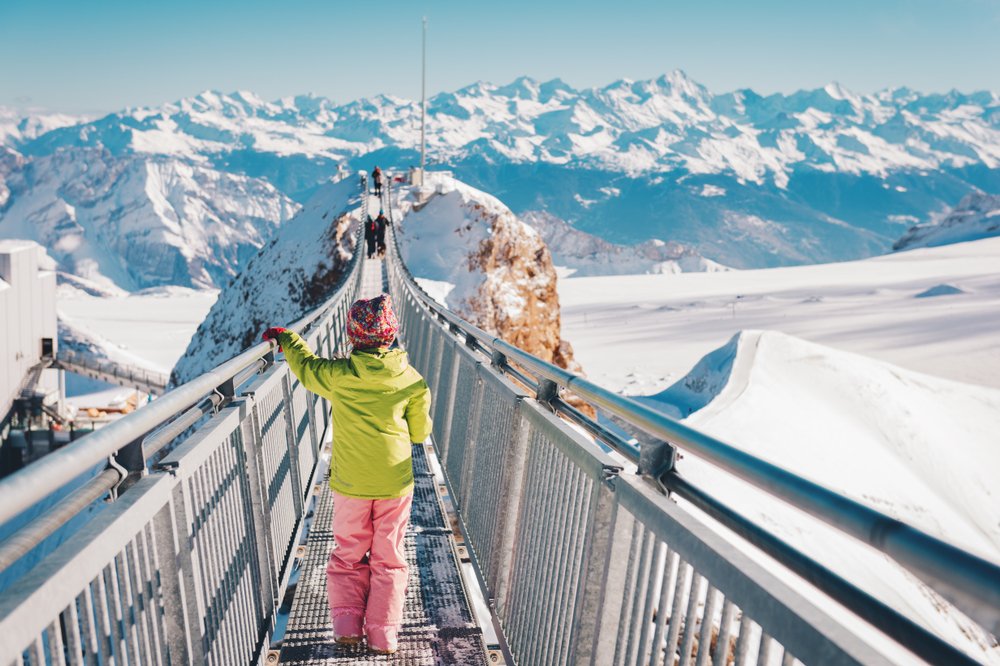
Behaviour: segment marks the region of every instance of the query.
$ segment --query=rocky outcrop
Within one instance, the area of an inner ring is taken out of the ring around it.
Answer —
[[[445,304],[473,324],[549,362],[579,372],[570,343],[562,338],[556,274],[551,254],[541,236],[495,198],[442,174],[429,175],[428,186],[405,193],[401,199],[402,219],[399,229],[403,257],[413,276],[453,286],[444,298]]]
[[[560,218],[543,211],[530,211],[520,216],[523,221],[538,232],[551,252],[555,265],[570,269],[575,276],[725,271],[730,269],[706,258],[693,248],[674,241],[649,240],[633,245],[622,245],[609,242],[597,236],[577,229]]]
[[[557,277],[549,250],[539,235],[522,223],[510,212],[489,219],[491,234],[481,242],[477,252],[470,257],[470,271],[479,271],[486,277],[475,294],[467,298],[463,309],[479,327],[496,334],[508,342],[543,359],[564,368],[581,370],[574,359],[571,344],[561,338],[560,310],[556,288]],[[483,214],[488,219],[489,215],[481,205],[472,204],[472,209]]]
[[[936,222],[913,226],[893,245],[893,249],[898,251],[923,247],[932,247],[981,239],[1000,235],[1000,196],[977,191],[966,196],[947,216]]]

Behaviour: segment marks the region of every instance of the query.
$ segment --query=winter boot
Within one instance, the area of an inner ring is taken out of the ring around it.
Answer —
[[[380,654],[394,654],[398,649],[398,625],[393,624],[377,625],[368,624],[366,628],[369,649],[374,652]]]
[[[333,632],[335,642],[344,645],[355,645],[360,643],[363,637],[363,615],[361,609],[349,608],[337,608],[332,611]]]

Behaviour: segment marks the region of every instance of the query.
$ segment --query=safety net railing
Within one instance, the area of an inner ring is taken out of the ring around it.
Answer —
[[[889,664],[895,660],[880,649],[892,642],[930,663],[975,664],[975,659],[763,529],[685,480],[674,465],[677,449],[689,451],[895,558],[992,633],[1000,630],[1000,567],[770,464],[535,357],[471,325],[427,295],[405,268],[398,231],[394,227],[386,263],[391,293],[400,315],[401,335],[414,366],[425,376],[433,394],[434,440],[476,570],[508,654],[517,664],[792,664]],[[775,570],[672,500],[668,494],[683,498],[799,576],[878,632],[850,629],[828,603],[819,604]],[[608,418],[590,418],[587,407]]]
[[[0,525],[13,530],[0,546],[0,571],[22,568],[0,595],[0,664],[248,664],[262,661],[291,570],[309,495],[320,471],[320,451],[329,422],[329,404],[297,382],[284,363],[274,364],[274,342],[257,345],[125,417],[49,455],[0,482]],[[347,313],[358,292],[361,261],[356,250],[335,293],[323,306],[288,327],[300,332],[318,354],[330,356],[342,346]],[[52,551],[37,557],[37,547],[97,501],[95,514]],[[109,493],[115,501],[100,504]]]

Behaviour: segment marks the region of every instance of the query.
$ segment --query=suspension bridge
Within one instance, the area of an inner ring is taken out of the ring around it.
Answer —
[[[888,555],[993,635],[1000,633],[1000,567],[759,459],[530,355],[466,322],[428,297],[408,272],[390,225],[385,259],[366,259],[359,243],[339,287],[324,305],[292,325],[321,356],[343,347],[346,314],[354,299],[391,292],[401,324],[399,341],[433,392],[434,435],[414,450],[415,501],[406,547],[411,569],[398,654],[387,657],[332,643],[325,589],[325,564],[331,545],[332,496],[325,487],[331,427],[328,403],[296,382],[270,342],[258,344],[134,413],[43,458],[0,483],[0,664],[499,664],[713,664],[976,664],[987,656],[968,654],[766,531],[685,478],[674,463],[680,450],[700,457]],[[391,182],[379,202],[393,220]],[[364,221],[370,196],[363,191],[359,203]],[[595,421],[581,403],[603,417]]]

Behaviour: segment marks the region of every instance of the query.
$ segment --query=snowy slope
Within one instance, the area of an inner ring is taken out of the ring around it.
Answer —
[[[192,334],[209,311],[217,296],[217,292],[206,290],[193,290],[176,287],[147,290],[135,293],[123,293],[111,296],[95,296],[67,284],[61,284],[56,295],[60,326],[60,348],[71,348],[128,365],[147,368],[167,375],[189,344]]]
[[[220,287],[235,275],[242,261],[266,242],[276,227],[294,214],[298,206],[266,182],[168,158],[114,157],[105,149],[62,151],[26,162],[13,154],[0,158],[0,201],[7,200],[0,208],[0,237],[27,237],[43,244],[59,263],[60,270],[101,284],[131,291],[153,286],[174,285],[201,288]]]
[[[722,273],[571,278],[559,281],[565,331],[595,382],[632,395],[721,439],[991,559],[1000,562],[1000,503],[996,495],[995,470],[1000,468],[996,435],[1000,426],[1000,237],[846,263]],[[884,558],[687,454],[680,462],[682,473],[769,529],[848,577],[863,580],[863,587],[987,663],[1000,663],[997,646],[914,577]]]
[[[269,326],[285,326],[320,305],[329,297],[340,282],[345,268],[355,250],[356,235],[360,222],[360,193],[355,179],[350,178],[322,187],[294,218],[283,226],[272,240],[245,264],[239,276],[222,290],[212,308],[193,336],[187,350],[174,367],[171,379],[176,386],[230,358],[259,340],[260,334]]]
[[[1000,388],[1000,248],[1000,237],[971,242],[905,252],[854,262],[731,272],[568,278],[559,281],[565,336],[573,342],[577,357],[596,382],[614,390],[640,395],[659,392],[682,377],[699,359],[744,329],[774,329],[828,346],[865,355],[909,369],[959,381]],[[916,297],[943,285],[951,285],[962,293]]]
[[[688,417],[686,422],[748,452],[996,562],[1000,562],[1000,502],[997,498],[995,470],[1000,469],[1000,450],[995,443],[1000,426],[1000,391],[936,378],[771,331],[744,331],[714,354],[714,365],[700,365],[679,383],[685,388],[654,396],[655,400],[671,400],[694,388],[708,404]],[[986,663],[1000,664],[1000,650],[995,641],[913,576],[886,557],[843,536],[689,454],[680,462],[680,473],[759,524]]]
[[[941,220],[924,225],[919,225],[912,228],[894,244],[895,251],[922,247],[930,247],[974,240],[1000,235],[1000,196],[990,195],[980,192],[975,192],[964,198],[954,210]]]

